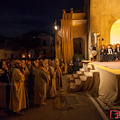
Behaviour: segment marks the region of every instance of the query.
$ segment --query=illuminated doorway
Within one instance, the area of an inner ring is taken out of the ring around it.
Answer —
[[[120,43],[120,19],[116,21],[112,26],[110,36],[111,36],[110,41],[111,45],[112,44]]]

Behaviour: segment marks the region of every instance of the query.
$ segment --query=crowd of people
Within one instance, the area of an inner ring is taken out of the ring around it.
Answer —
[[[112,49],[111,46],[108,46],[106,50],[105,47],[106,46],[102,46],[101,50],[100,51],[100,62],[109,61],[116,61],[120,60],[120,47],[118,44],[115,49]]]
[[[14,112],[16,115],[20,116],[24,114],[25,113],[21,112],[22,109],[26,109],[30,104],[30,100],[33,100],[33,103],[39,105],[46,105],[46,101],[45,103],[46,98],[55,98],[57,94],[57,90],[63,89],[62,88],[62,72],[61,68],[64,66],[61,67],[59,63],[59,60],[57,59],[54,60],[48,59],[43,60],[43,59],[33,61],[29,60],[13,60],[7,59],[9,60],[1,60],[0,63],[0,115],[2,116],[6,116],[6,110],[10,110]]]
[[[15,60],[7,59],[5,60],[1,60],[0,63],[0,115],[2,116],[6,116],[6,109],[7,111],[12,110],[15,114],[20,116],[24,114],[21,110],[26,108],[30,106],[30,101],[32,100],[34,104],[41,105],[46,105],[46,101],[45,103],[46,98],[55,98],[57,94],[57,90],[60,90],[62,87],[62,74],[70,73],[70,68],[69,66],[69,70],[68,67],[67,63],[63,60],[59,63],[58,59],[53,60],[49,59],[44,59],[46,60],[41,59],[33,61],[31,60]],[[106,50],[104,45],[100,51],[100,62],[107,61],[111,61],[116,60],[114,61],[120,60],[120,47],[118,44],[115,49],[112,49],[109,45]],[[76,61],[76,65],[79,65],[78,59],[77,57]],[[70,66],[73,66],[73,64],[71,60]],[[74,66],[75,68],[75,72],[78,68]]]

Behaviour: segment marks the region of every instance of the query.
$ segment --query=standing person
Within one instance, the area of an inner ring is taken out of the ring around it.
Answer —
[[[80,61],[79,57],[76,57],[75,64],[75,72],[78,71],[79,71],[79,59]]]
[[[29,85],[30,88],[29,89],[30,94],[31,92],[30,97],[32,100],[34,97],[34,87],[35,75],[35,71],[37,67],[35,61],[32,61],[31,64],[30,74],[29,83],[30,87]]]
[[[108,61],[113,61],[113,50],[109,45],[106,52],[107,53],[107,57]]]
[[[39,62],[39,64],[35,71],[35,76],[34,91],[34,103],[40,105],[46,105],[45,101],[47,92],[47,84],[49,83],[49,79],[50,79],[49,73],[46,69],[44,63],[45,62],[41,59]]]
[[[106,51],[105,46],[102,46],[101,50],[100,51],[100,62],[102,62],[106,61]]]
[[[74,65],[72,60],[71,59],[68,69],[68,73],[72,74],[74,69]]]
[[[55,77],[56,79],[56,73],[54,68],[55,66],[53,61],[51,61],[49,65],[49,71],[50,77],[49,86],[49,90],[48,90],[50,98],[54,98],[57,93],[56,90],[56,82]]]
[[[31,60],[27,60],[27,63],[26,64],[30,72],[31,68]]]
[[[57,59],[55,59],[55,64],[56,78],[56,87],[58,91],[60,88],[62,88],[62,73],[61,69],[59,65],[59,60]]]
[[[66,62],[64,60],[65,66],[64,64],[64,69],[63,73],[66,74],[68,73],[68,67]]]
[[[34,77],[35,75],[35,70],[37,66],[35,61],[32,61],[31,64],[31,73]]]
[[[22,68],[25,72],[25,91],[27,104],[27,107],[29,107],[29,82],[28,78],[30,74],[30,73],[27,66],[26,65],[25,60],[22,60],[21,62]]]
[[[13,68],[11,83],[10,99],[10,103],[9,108],[10,110],[14,110],[12,111],[14,112],[19,116],[23,115],[25,113],[20,112],[21,110],[26,108],[26,103],[25,88],[25,83],[24,85],[25,77],[25,73],[21,67],[21,61],[19,60],[15,60],[14,62],[15,66],[14,70]]]
[[[63,59],[61,60],[61,64],[60,64],[62,72],[63,72],[65,67],[65,63]]]
[[[48,67],[50,65],[51,61],[51,59],[48,59]]]
[[[10,83],[9,85],[10,81],[8,75],[8,69],[5,62],[4,61],[0,61],[0,115],[2,116],[6,116],[7,115],[4,111],[5,108],[8,108],[9,104],[9,98],[10,92],[9,94],[10,88]]]
[[[48,59],[45,59],[44,62],[45,67],[48,71],[48,65],[49,67],[48,61],[49,63]]]
[[[97,56],[97,53],[96,48],[92,42],[91,47],[92,48],[89,48],[91,52],[90,58],[91,56],[91,61],[95,61]]]
[[[117,58],[117,51],[116,53],[115,49],[113,49],[113,60],[115,61],[119,60]]]
[[[115,50],[116,56],[117,54],[116,60],[120,60],[120,46],[118,44]]]
[[[67,64],[64,59],[63,61],[62,59],[61,64],[61,69],[63,74],[67,74],[68,72],[67,68]]]

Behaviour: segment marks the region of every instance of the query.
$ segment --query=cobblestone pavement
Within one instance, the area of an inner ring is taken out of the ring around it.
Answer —
[[[65,76],[63,76],[63,89],[59,91],[57,97],[54,99],[48,99],[46,100],[47,104],[46,106],[30,106],[32,107],[25,109],[27,110],[23,110],[25,113],[25,115],[21,116],[15,116],[12,114],[11,114],[6,117],[0,119],[3,120],[103,120],[103,119],[99,113],[96,108],[88,97],[84,92],[74,93],[69,93],[69,78]]]

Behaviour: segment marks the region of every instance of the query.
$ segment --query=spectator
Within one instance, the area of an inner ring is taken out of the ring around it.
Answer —
[[[108,61],[113,61],[113,50],[109,45],[106,52],[107,52],[107,57]]]
[[[102,46],[101,50],[100,51],[100,62],[102,62],[106,61],[106,56],[107,58],[105,46]]]
[[[116,56],[117,54],[116,60],[120,60],[120,46],[118,44],[115,50]]]

